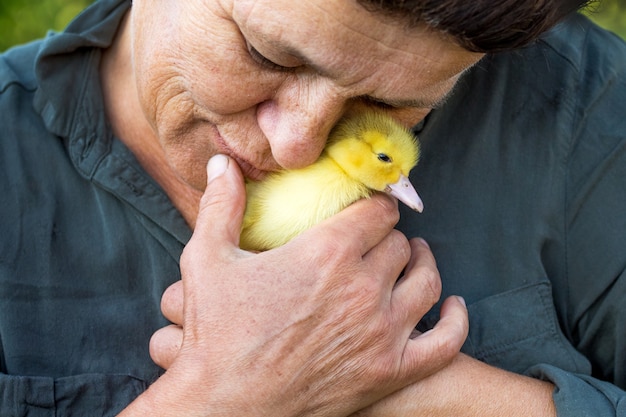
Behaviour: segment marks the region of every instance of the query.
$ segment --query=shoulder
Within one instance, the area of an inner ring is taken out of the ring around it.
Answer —
[[[0,56],[0,127],[0,188],[4,195],[12,195],[12,204],[3,205],[3,210],[14,208],[20,199],[24,201],[36,195],[42,195],[43,189],[47,195],[53,187],[57,178],[70,170],[63,141],[46,127],[41,115],[34,107],[34,99],[39,88],[34,72],[36,58],[40,48],[40,41],[13,48]],[[10,217],[8,212],[3,211],[4,218]]]
[[[496,131],[506,132],[508,142],[514,137],[519,137],[526,143],[529,136],[538,138],[544,149],[549,146],[560,155],[559,159],[564,163],[572,158],[580,140],[583,136],[587,146],[604,136],[614,136],[625,129],[626,118],[619,115],[626,111],[626,43],[615,35],[597,26],[584,16],[575,14],[560,24],[531,46],[519,50],[488,55],[466,74],[460,81],[449,108],[456,119],[461,114],[467,114],[468,123],[474,126],[483,125],[491,132]],[[468,106],[468,103],[480,103],[480,106]]]
[[[24,150],[46,131],[43,127],[41,117],[33,107],[33,98],[38,87],[34,71],[34,63],[39,50],[40,41],[25,45],[15,47],[0,55],[0,127],[0,156],[3,162],[3,171],[15,171],[20,163],[24,159],[23,154]],[[35,144],[35,149],[39,146]],[[43,149],[38,149],[43,153]]]
[[[626,71],[626,43],[616,35],[599,27],[583,15],[574,14],[555,27],[536,42],[528,47],[518,50],[490,55],[481,62],[482,68],[487,70],[475,74],[476,77],[488,78],[490,83],[492,79],[508,83],[507,88],[517,90],[531,87],[535,89],[560,91],[564,94],[575,94],[580,101],[589,101],[612,80],[623,76]],[[518,81],[524,84],[512,84]]]
[[[546,34],[539,43],[550,49],[553,53],[568,62],[574,68],[580,71],[591,65],[599,70],[617,70],[626,68],[626,43],[616,35],[598,26],[581,14],[574,14]]]
[[[27,90],[34,90],[36,87],[36,79],[34,71],[34,66],[37,55],[40,49],[41,41],[36,41],[31,43],[14,47],[8,50],[0,55],[0,94],[4,94],[10,86],[18,87]]]
[[[25,145],[33,137],[40,136],[43,128],[41,118],[33,106],[33,99],[38,88],[38,82],[35,73],[35,62],[40,49],[41,41],[37,41],[32,43],[12,48],[0,55],[0,123],[3,127],[0,131],[0,145],[5,156],[9,153],[11,148]]]
[[[553,76],[564,76],[576,83],[577,103],[579,108],[576,116],[580,117],[599,100],[616,100],[623,103],[626,96],[626,85],[624,81],[626,74],[626,43],[616,35],[597,26],[584,16],[576,14],[555,28],[541,41],[543,48],[541,48],[546,57],[551,57],[550,62],[562,62]]]

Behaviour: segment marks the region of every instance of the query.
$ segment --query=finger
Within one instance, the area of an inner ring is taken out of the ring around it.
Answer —
[[[411,256],[403,276],[397,283],[392,292],[391,306],[394,315],[405,324],[406,331],[410,333],[418,322],[432,307],[440,299],[442,286],[435,259],[427,243],[422,239],[413,239],[409,242],[411,249]]]
[[[183,331],[180,326],[170,325],[156,331],[151,338],[149,345],[149,350],[152,360],[159,366],[165,369],[168,369],[175,359],[181,347],[183,338]]]
[[[183,325],[183,312],[184,294],[182,281],[178,281],[166,289],[161,300],[161,310],[165,318],[174,323],[179,325]]]
[[[196,223],[193,235],[183,251],[180,261],[181,272],[185,285],[189,284],[189,288],[195,288],[195,279],[199,271],[204,271],[218,259],[222,260],[228,257],[234,249],[238,249],[243,213],[245,209],[245,188],[242,174],[236,163],[225,155],[216,155],[210,159],[207,165],[207,186],[201,199]]]
[[[375,194],[371,198],[359,200],[340,212],[301,235],[307,239],[305,244],[309,245],[311,241],[318,241],[331,240],[335,247],[354,247],[359,251],[359,255],[364,255],[380,242],[393,228],[399,219],[399,214],[396,200],[384,194]]]
[[[391,230],[389,234],[377,245],[373,247],[370,251],[363,256],[363,260],[366,266],[374,276],[387,280],[387,286],[382,288],[387,291],[383,295],[387,301],[390,301],[394,287],[398,278],[409,261],[411,256],[411,248],[409,243],[404,234],[396,230]]]
[[[242,220],[245,207],[245,188],[243,176],[237,164],[231,159],[224,155],[216,155],[209,160],[207,167],[207,186],[200,203],[199,211],[192,240],[200,246],[210,255],[211,242],[222,242],[218,245],[223,248],[223,243],[227,242],[232,246],[238,246]]]
[[[461,297],[451,296],[444,301],[441,308],[441,318],[434,328],[412,339],[409,339],[403,355],[402,368],[409,373],[411,380],[423,378],[441,369],[447,364],[459,353],[468,333],[469,323],[467,311],[464,301]]]

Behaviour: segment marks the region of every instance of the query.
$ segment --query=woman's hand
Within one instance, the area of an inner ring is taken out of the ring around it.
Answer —
[[[466,310],[459,300],[449,301],[439,324],[432,331],[410,339],[414,326],[439,298],[441,285],[434,258],[427,245],[418,239],[410,242],[393,228],[399,217],[395,201],[383,195],[360,201],[277,249],[256,254],[239,250],[238,242],[245,203],[243,178],[235,162],[223,156],[216,156],[209,163],[207,188],[202,200],[195,231],[181,258],[182,281],[167,289],[162,301],[163,312],[174,324],[155,333],[151,342],[151,356],[168,371],[128,410],[146,410],[156,406],[161,414],[185,412],[189,415],[347,415],[439,370],[455,358],[466,337],[468,327]],[[403,278],[396,280],[406,266]]]

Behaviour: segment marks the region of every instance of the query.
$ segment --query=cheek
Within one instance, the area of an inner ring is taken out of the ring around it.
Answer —
[[[164,149],[168,163],[174,170],[180,178],[181,178],[194,189],[201,191],[206,187],[206,165],[210,157],[216,153],[211,141],[205,138],[202,140],[195,140],[187,138],[185,146],[181,146],[176,143],[169,143],[165,144]]]
[[[244,111],[272,98],[282,82],[276,77],[263,76],[234,56],[210,56],[197,59],[200,65],[190,66],[184,69],[184,77],[193,101],[202,108],[218,115],[230,115]]]
[[[228,31],[226,35],[211,37],[211,44],[208,48],[206,38],[198,39],[192,35],[179,48],[180,53],[178,73],[187,87],[193,101],[202,108],[218,115],[229,115],[243,111],[272,98],[282,82],[285,75],[260,69],[257,64],[252,61],[245,47],[245,43],[238,31],[234,33]]]
[[[149,108],[149,113],[155,113],[174,97],[183,95],[197,106],[200,114],[215,117],[237,113],[269,99],[280,84],[280,76],[262,70],[249,57],[245,42],[236,26],[205,9],[195,11],[191,5],[171,7],[169,12],[179,16],[176,20],[161,13],[151,17],[149,22],[137,20],[138,29],[135,33],[135,72],[139,82],[140,92]],[[158,26],[162,29],[155,31],[147,30]]]

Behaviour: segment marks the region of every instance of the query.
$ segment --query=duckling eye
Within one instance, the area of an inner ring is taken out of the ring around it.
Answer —
[[[392,159],[387,154],[383,153],[380,153],[376,155],[380,161],[388,163],[392,162]]]

